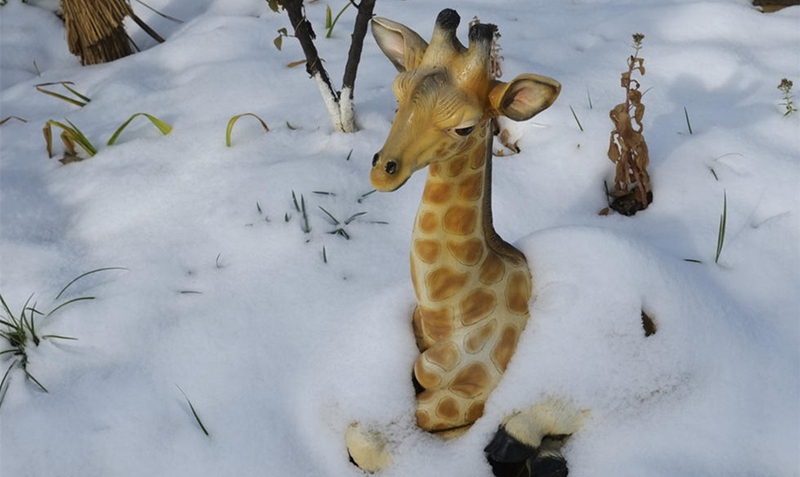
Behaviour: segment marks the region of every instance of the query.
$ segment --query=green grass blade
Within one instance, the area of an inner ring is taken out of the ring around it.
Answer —
[[[48,317],[52,315],[57,311],[64,307],[73,303],[81,301],[93,300],[96,298],[94,297],[79,297],[67,301],[59,305],[47,314]]]
[[[192,403],[184,391],[176,383],[176,386],[185,397],[195,418],[200,427],[207,437],[211,435],[204,425],[194,407]]]
[[[150,120],[153,125],[164,135],[170,134],[172,128],[169,124],[149,114],[140,112],[134,114],[117,129],[112,135],[107,143],[108,147],[114,144],[124,129],[138,116],[143,116]]]
[[[0,120],[0,126],[12,119],[25,123],[29,122],[28,121],[20,117],[16,116],[9,116]]]
[[[49,393],[49,391],[24,367],[22,367],[23,370],[27,377],[30,379],[40,388],[46,393]]]
[[[358,203],[362,203],[362,201],[372,194],[378,191],[375,189],[361,195],[357,201]]]
[[[10,328],[16,328],[18,325],[16,323],[12,323],[5,320],[0,319],[0,324],[2,324]],[[0,333],[5,333],[1,331],[0,331]]]
[[[308,234],[311,230],[309,223],[305,204],[304,197],[301,193],[301,211],[303,219],[303,226],[301,227],[304,233]]]
[[[569,107],[575,120],[579,127],[581,132],[585,131],[584,130],[574,110],[571,105]]]
[[[688,114],[688,111],[686,107],[684,106],[683,110],[684,108],[685,117],[688,129],[690,135],[693,134],[692,128],[691,125]]]
[[[294,206],[297,212],[300,212],[301,210],[298,201],[297,201],[295,192],[292,189],[292,198]]]
[[[226,130],[226,146],[231,148],[231,135],[234,124],[238,121],[238,119],[244,116],[251,116],[257,119],[261,124],[265,131],[266,132],[271,131],[265,121],[258,116],[253,113],[244,113],[232,117],[229,121]]]
[[[35,308],[36,304],[33,305],[33,307],[29,307],[30,300],[33,298],[33,293],[28,299],[23,307],[22,311],[20,315],[20,319],[22,326],[28,330],[35,345],[38,346],[40,341],[35,331],[35,325],[33,313],[32,312],[30,318],[27,317],[26,310],[31,310]]]
[[[331,220],[334,225],[339,225],[340,223],[333,215],[321,206],[318,206]]]
[[[721,254],[723,248],[726,229],[727,213],[727,199],[726,192],[724,192],[723,212],[720,218],[717,247],[716,255],[715,259],[715,263],[718,263],[719,258]]]
[[[67,85],[71,84],[75,84],[71,82],[64,82],[63,81],[62,86],[78,97],[86,103],[88,104],[92,100],[86,96],[79,93],[74,89]]]
[[[2,403],[4,399],[6,393],[7,387],[4,389],[5,384],[11,370],[16,363],[16,361],[13,361],[4,374],[2,380],[0,380],[0,406],[2,406]]]
[[[83,107],[91,101],[89,98],[76,92],[75,90],[66,85],[66,82],[56,82],[54,83],[46,83],[35,86],[35,89],[40,92],[56,98],[70,103],[79,107]],[[84,101],[80,101],[58,93],[48,90],[41,88],[44,86],[56,85],[60,84]]]
[[[91,157],[97,153],[97,150],[89,140],[76,125],[75,125],[69,120],[65,118],[66,122],[70,124],[71,128],[70,130],[71,136],[75,136],[72,139],[80,145]]]
[[[157,10],[140,0],[136,0],[137,2],[161,17],[178,24],[180,24],[184,23],[183,21],[165,14]]]
[[[357,218],[359,217],[367,214],[367,212],[360,212],[355,214],[354,214],[346,220],[344,222],[345,225],[349,225],[352,222]]]
[[[13,321],[14,324],[11,324],[4,320],[0,320],[4,324],[11,327],[18,327],[17,321],[9,307],[4,299],[0,293],[0,301],[7,315],[7,318]]]
[[[48,335],[44,335],[43,334],[42,339],[54,339],[71,340],[76,341],[79,339],[72,337],[60,335],[54,335],[50,334]]]
[[[85,277],[92,274],[105,271],[116,270],[128,270],[127,268],[121,267],[106,267],[104,268],[100,268],[86,272],[80,275],[68,283],[58,294],[54,300],[58,300],[68,288],[76,282]]]
[[[72,123],[68,120],[66,120],[69,125],[53,120],[48,120],[47,124],[56,126],[62,129],[71,140],[79,144],[86,152],[91,157],[97,153],[97,150],[84,134]],[[48,144],[48,151],[51,155],[50,144]],[[45,134],[46,138],[48,137],[47,131]]]

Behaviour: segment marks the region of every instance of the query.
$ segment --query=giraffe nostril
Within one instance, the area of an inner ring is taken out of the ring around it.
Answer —
[[[397,166],[396,162],[392,161],[390,161],[386,163],[385,169],[388,174],[393,175],[397,170]]]
[[[379,159],[379,153],[376,153],[373,157],[372,162],[372,163],[373,168],[377,163]]]

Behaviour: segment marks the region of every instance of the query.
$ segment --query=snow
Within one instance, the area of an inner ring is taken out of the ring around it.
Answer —
[[[12,0],[0,8],[0,118],[18,115],[0,127],[0,294],[16,312],[32,293],[38,309],[50,310],[66,299],[94,295],[37,321],[39,332],[79,338],[28,343],[29,370],[50,392],[44,393],[16,366],[9,374],[0,411],[0,476],[363,475],[349,463],[343,437],[351,421],[376,429],[390,438],[394,462],[380,476],[492,475],[482,451],[504,416],[556,395],[592,412],[564,449],[572,476],[800,476],[800,112],[784,118],[777,84],[785,77],[800,83],[800,6],[762,15],[743,0],[613,0],[458,2],[462,39],[472,16],[500,25],[504,80],[528,71],[560,80],[563,92],[554,106],[528,122],[507,124],[523,153],[495,159],[493,202],[496,229],[528,256],[534,278],[532,317],[504,379],[487,404],[486,413],[465,436],[446,442],[415,428],[410,374],[416,351],[409,323],[414,302],[408,268],[409,236],[425,176],[419,173],[397,192],[368,194],[370,160],[386,138],[396,104],[390,88],[396,71],[368,35],[354,93],[359,133],[335,133],[313,79],[288,64],[303,57],[296,40],[284,37],[282,52],[272,42],[289,20],[258,0],[149,0],[148,5],[185,22],[175,25],[133,1],[134,10],[168,41],[159,45],[134,26],[129,29],[142,52],[109,64],[84,67],[68,51],[60,21],[48,10]],[[650,151],[654,204],[632,218],[597,213],[606,205],[602,183],[614,176],[606,154],[611,126],[607,112],[624,98],[619,79],[635,32],[644,33],[644,132]],[[48,118],[76,123],[100,150],[95,157],[67,166],[48,158],[41,130]],[[435,16],[449,2],[380,0],[374,13],[404,23],[429,39]],[[316,44],[335,83],[343,72],[355,10],[347,10],[329,40],[319,35]],[[81,108],[40,93],[32,85],[70,80],[92,102]],[[164,137],[144,118],[136,118],[112,147],[104,144],[116,128],[137,111],[152,114],[175,128]],[[727,198],[727,234],[718,264],[714,261],[724,194]],[[230,148],[225,146],[225,128],[232,115],[257,113],[272,130],[245,116],[236,123]],[[320,34],[327,2],[306,4],[307,15]],[[122,267],[81,278],[58,302],[53,298],[73,277],[102,267]],[[304,234],[291,193],[304,202],[311,231]],[[339,236],[321,206],[341,221],[361,212]],[[640,311],[654,318],[659,332],[644,339]],[[202,433],[182,389],[211,435]],[[0,373],[16,358],[9,353],[0,356]],[[570,105],[586,131],[578,130]]]

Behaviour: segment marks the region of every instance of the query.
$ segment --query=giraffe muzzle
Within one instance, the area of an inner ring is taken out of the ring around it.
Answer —
[[[399,162],[393,159],[382,159],[380,151],[373,156],[372,165],[372,169],[370,175],[371,183],[377,190],[387,192],[396,190],[404,184],[408,178],[401,173],[401,168]]]

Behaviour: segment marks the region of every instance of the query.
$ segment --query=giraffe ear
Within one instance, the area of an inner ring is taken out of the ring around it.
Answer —
[[[552,105],[560,93],[561,87],[560,83],[551,78],[532,74],[521,74],[508,83],[498,82],[492,88],[489,98],[492,106],[498,114],[503,115],[515,121],[523,121],[529,119]]]
[[[380,17],[374,17],[371,21],[373,35],[379,47],[401,73],[416,68],[421,61],[427,47],[427,42],[411,29],[399,23]]]

